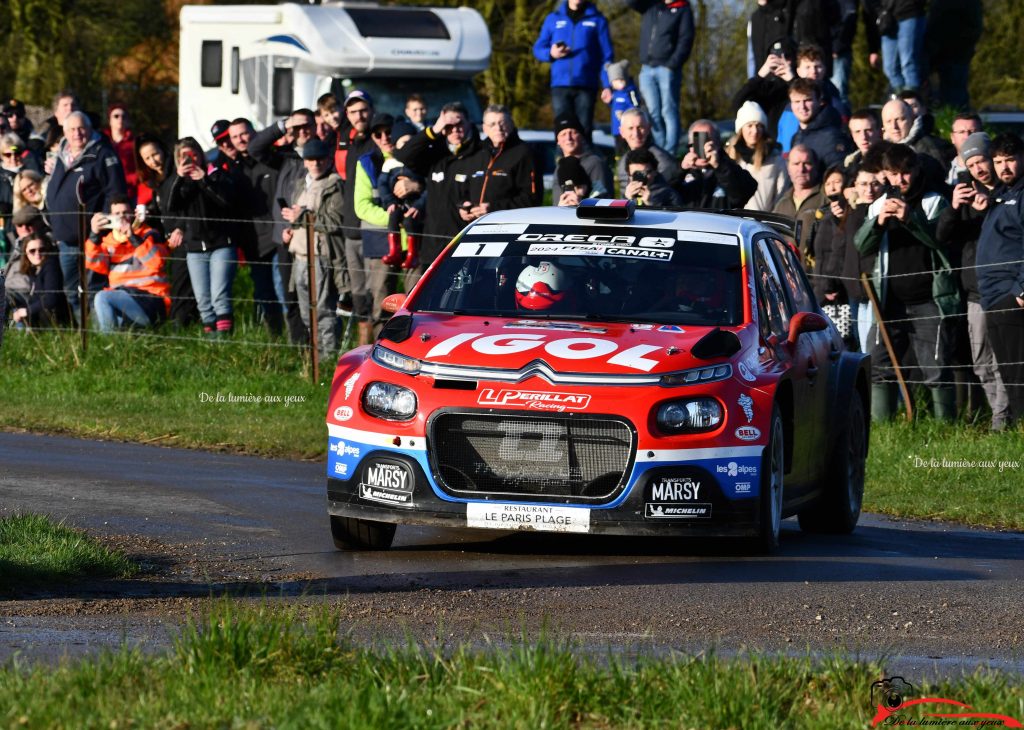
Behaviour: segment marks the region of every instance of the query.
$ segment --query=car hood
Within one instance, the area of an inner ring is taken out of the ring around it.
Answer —
[[[528,370],[532,366],[543,366],[555,373],[618,375],[651,375],[702,367],[722,361],[722,357],[703,359],[692,356],[692,346],[715,328],[703,326],[586,322],[567,320],[417,314],[412,315],[412,326],[395,342],[385,329],[379,345],[427,364],[441,366],[444,373],[455,375],[462,369],[468,377],[482,369],[512,371]],[[749,338],[747,328],[723,328],[736,332],[746,347]]]

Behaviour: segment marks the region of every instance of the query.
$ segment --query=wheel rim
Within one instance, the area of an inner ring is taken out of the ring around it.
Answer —
[[[848,449],[847,468],[847,493],[851,515],[859,513],[862,505],[865,475],[866,457],[866,445],[863,408],[854,408],[849,426],[847,444]]]
[[[772,427],[770,465],[770,476],[769,487],[770,491],[771,529],[772,535],[776,540],[781,530],[781,518],[783,495],[784,451],[782,425],[780,420],[775,420]]]

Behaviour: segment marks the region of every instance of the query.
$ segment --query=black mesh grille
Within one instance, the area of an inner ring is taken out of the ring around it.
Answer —
[[[517,414],[504,415],[447,413],[435,417],[431,430],[436,469],[445,488],[453,492],[475,494],[500,494],[549,498],[582,498],[588,501],[597,501],[614,495],[622,482],[633,452],[633,430],[623,421],[604,418],[582,417],[535,417]]]

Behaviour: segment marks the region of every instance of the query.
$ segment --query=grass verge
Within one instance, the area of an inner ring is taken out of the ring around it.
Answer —
[[[581,657],[569,643],[516,643],[502,650],[457,645],[434,650],[414,643],[397,649],[361,648],[338,638],[339,617],[328,607],[316,608],[303,620],[294,608],[240,607],[224,601],[208,616],[189,625],[166,654],[149,658],[127,648],[92,660],[68,662],[58,668],[13,664],[0,669],[0,724],[27,728],[134,727],[418,728],[640,728],[865,728],[874,714],[869,695],[872,682],[882,676],[882,666],[835,657],[821,660],[753,655],[735,659],[677,656],[627,661],[614,655],[600,659]],[[949,697],[971,705],[978,711],[1024,716],[1024,690],[1007,675],[979,670],[973,676],[918,688],[921,696]]]
[[[59,584],[67,581],[85,578],[114,577],[131,577],[140,569],[121,552],[110,550],[82,532],[53,522],[48,518],[37,515],[13,515],[0,518],[0,592],[18,587]]]
[[[321,383],[310,383],[307,361],[293,348],[273,346],[260,329],[243,324],[232,340],[214,343],[191,337],[164,339],[132,335],[92,336],[88,353],[80,357],[77,334],[9,332],[0,355],[5,382],[4,404],[0,411],[0,427],[101,438],[291,458],[324,459],[326,448],[324,417],[333,363],[323,364]],[[974,525],[1024,530],[1018,485],[1024,476],[1024,454],[1020,451],[1021,431],[993,434],[982,427],[968,424],[948,425],[926,419],[910,424],[896,422],[873,427],[864,509],[896,516],[956,521]]]

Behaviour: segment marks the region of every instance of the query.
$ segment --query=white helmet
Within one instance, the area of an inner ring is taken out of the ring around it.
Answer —
[[[536,266],[526,266],[520,273],[516,282],[516,302],[520,308],[538,311],[546,310],[558,303],[563,301],[567,294],[570,282],[568,276],[558,267],[549,261],[542,261]]]

